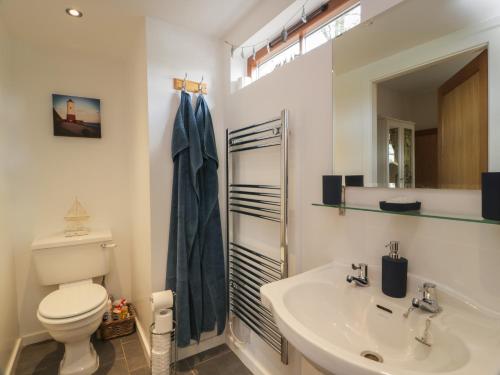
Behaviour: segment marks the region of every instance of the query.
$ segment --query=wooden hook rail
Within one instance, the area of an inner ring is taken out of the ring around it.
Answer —
[[[194,93],[198,93],[200,92],[199,87],[200,89],[200,82],[193,81],[176,78],[174,78],[174,89],[177,90],[181,90],[183,89],[184,81],[185,83],[185,90],[188,92]],[[208,87],[207,83],[206,83],[201,82],[201,91],[204,95],[208,93]]]

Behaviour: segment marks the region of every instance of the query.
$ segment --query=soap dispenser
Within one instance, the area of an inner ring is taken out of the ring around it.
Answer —
[[[390,251],[388,255],[382,257],[382,289],[383,293],[391,297],[398,298],[403,298],[406,296],[407,284],[407,279],[408,259],[399,256],[399,241],[392,241],[386,245]]]

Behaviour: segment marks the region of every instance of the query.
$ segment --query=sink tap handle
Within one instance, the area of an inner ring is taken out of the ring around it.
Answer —
[[[418,308],[420,305],[420,301],[419,299],[415,297],[415,298],[412,299],[412,305],[414,308]]]
[[[351,275],[348,275],[346,279],[348,283],[355,281],[357,285],[366,286],[368,286],[369,283],[368,278],[368,268],[367,264],[363,263],[359,263],[358,265],[354,264],[351,265],[352,269],[358,271],[358,275],[356,277]]]
[[[423,293],[422,294],[422,299],[426,301],[433,301],[437,299],[436,296],[436,287],[435,283],[425,282],[421,288],[419,288],[419,292]]]
[[[353,270],[358,270],[358,277],[362,278],[364,279],[368,277],[368,265],[364,263],[359,263],[357,266],[353,264],[352,265]]]

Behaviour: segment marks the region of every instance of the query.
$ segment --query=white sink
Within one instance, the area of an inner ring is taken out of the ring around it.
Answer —
[[[439,302],[443,309],[441,313],[431,319],[429,334],[430,347],[419,342],[414,338],[423,334],[427,318],[432,315],[419,310],[413,311],[406,319],[403,315],[411,304],[411,298],[417,295],[417,285],[426,281],[409,275],[408,296],[402,299],[389,298],[380,291],[380,268],[369,267],[370,286],[362,288],[346,282],[346,275],[354,272],[347,265],[331,264],[296,276],[261,287],[261,294],[264,305],[271,309],[277,324],[282,333],[295,348],[324,371],[336,375],[362,375],[369,374],[402,375],[409,374],[500,375],[500,314],[476,306],[459,298],[451,291],[439,285],[437,289]],[[365,358],[360,354],[367,351],[379,356],[384,362],[377,362],[372,359]]]

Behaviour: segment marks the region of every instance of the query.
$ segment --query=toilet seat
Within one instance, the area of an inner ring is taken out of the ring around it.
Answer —
[[[100,285],[91,283],[80,284],[59,289],[51,293],[44,298],[39,305],[38,312],[41,317],[51,320],[72,320],[77,317],[84,315],[97,309],[101,308],[102,304],[107,302],[107,293],[105,288]]]

